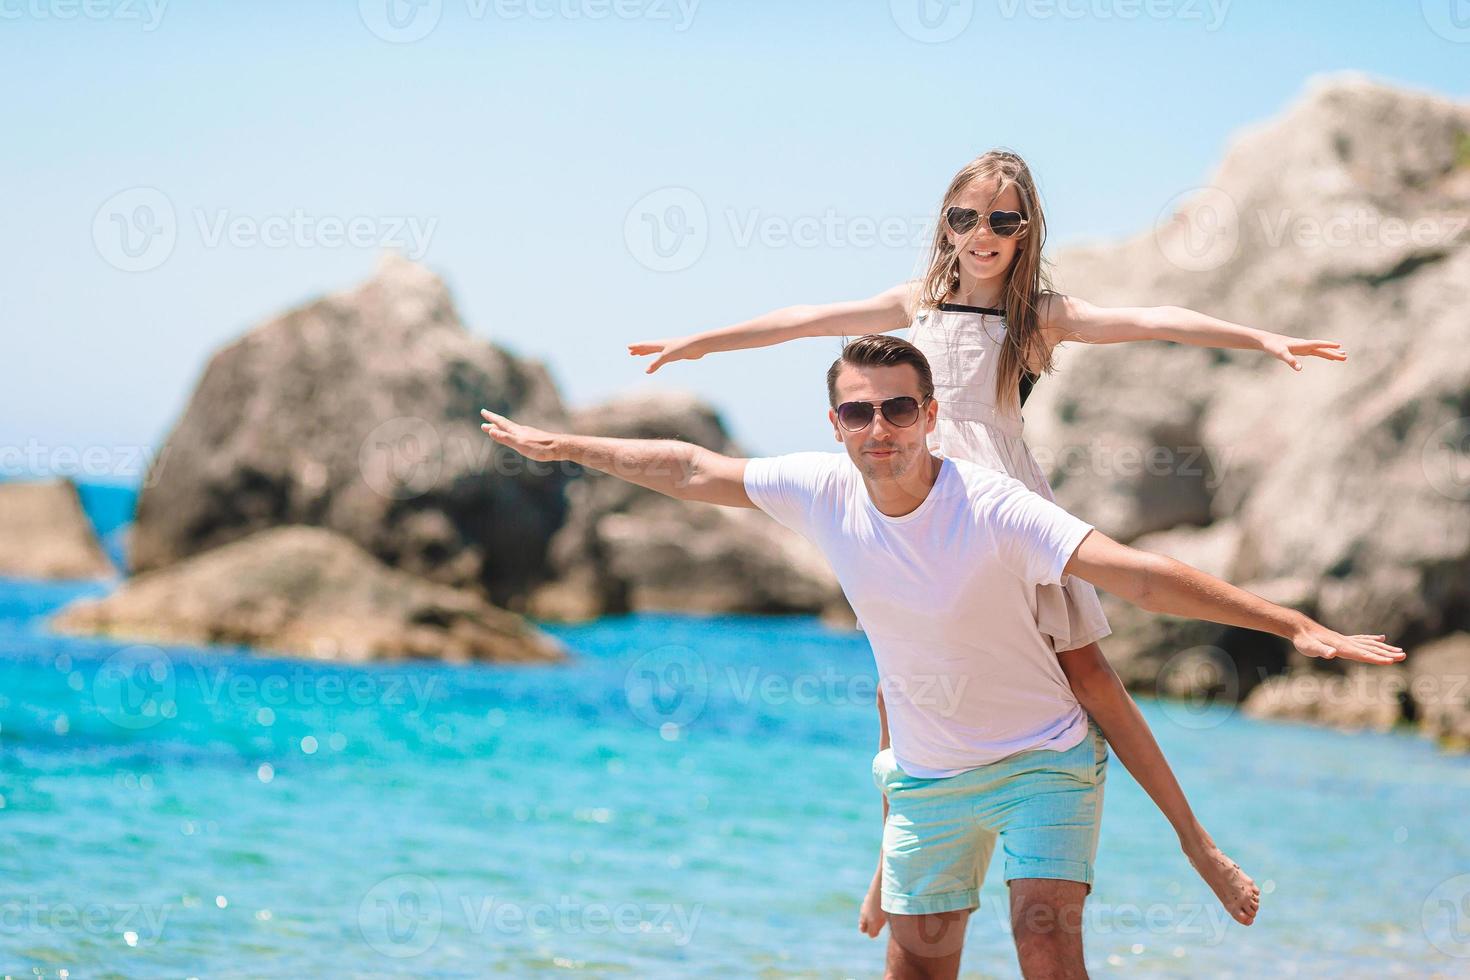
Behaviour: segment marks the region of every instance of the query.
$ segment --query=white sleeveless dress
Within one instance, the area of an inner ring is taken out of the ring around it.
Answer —
[[[955,457],[1002,470],[1049,500],[1056,500],[1047,479],[1022,437],[1023,419],[1013,404],[1002,407],[996,404],[996,375],[1005,325],[999,310],[945,303],[917,314],[906,337],[930,362],[938,410],[936,427],[929,437],[929,449],[937,455]],[[1037,622],[1042,633],[1050,637],[1057,652],[1080,648],[1112,632],[1093,585],[1075,576],[1063,576],[1060,585],[1037,586]]]

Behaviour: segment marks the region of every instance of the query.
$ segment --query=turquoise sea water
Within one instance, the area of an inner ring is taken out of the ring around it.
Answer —
[[[861,634],[797,619],[636,616],[552,629],[576,654],[565,667],[525,668],[314,664],[232,649],[162,648],[51,636],[42,618],[70,600],[112,587],[0,580],[0,881],[0,974],[54,976],[490,976],[880,977],[883,945],[856,932],[857,909],[875,862],[881,812],[869,771],[876,741],[871,658]],[[1153,702],[1143,707],[1207,827],[1266,889],[1257,924],[1231,923],[1179,854],[1168,827],[1114,760],[1109,772],[1096,885],[1086,918],[1088,958],[1095,976],[1470,976],[1470,760],[1445,756],[1413,735],[1348,735]],[[1016,976],[998,867],[993,868],[966,944],[966,976]]]

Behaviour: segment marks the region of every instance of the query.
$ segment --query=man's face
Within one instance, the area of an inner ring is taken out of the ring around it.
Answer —
[[[886,366],[857,366],[844,363],[836,381],[837,402],[866,401],[876,404],[888,398],[907,396],[921,402],[917,421],[906,427],[893,424],[877,409],[866,428],[851,431],[842,425],[835,410],[829,410],[829,417],[838,441],[843,443],[849,455],[867,479],[877,481],[902,478],[920,464],[928,453],[926,437],[935,427],[937,404],[932,397],[924,403],[917,371],[909,364]]]

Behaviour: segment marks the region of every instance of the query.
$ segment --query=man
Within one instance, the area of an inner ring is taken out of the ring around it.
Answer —
[[[1124,547],[1001,471],[930,454],[925,440],[938,418],[928,364],[916,348],[895,336],[872,335],[850,342],[828,372],[829,420],[846,453],[806,453],[738,460],[680,441],[588,437],[535,430],[485,410],[483,430],[494,440],[538,461],[569,460],[678,498],[739,507],[758,507],[822,548],[870,639],[886,707],[891,747],[874,760],[874,778],[886,795],[882,905],[890,913],[889,976],[954,977],[959,971],[965,925],[996,839],[1003,841],[1018,959],[1026,977],[1083,977],[1081,910],[1092,880],[1107,748],[1075,696],[1051,646],[1035,624],[1034,586],[1074,574],[1147,610],[1262,630],[1288,638],[1304,655],[1389,663],[1404,656],[1381,635],[1347,636],[1172,559]]]

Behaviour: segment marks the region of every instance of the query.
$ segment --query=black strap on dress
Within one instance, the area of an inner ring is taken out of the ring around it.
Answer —
[[[965,312],[993,315],[1002,317],[1006,314],[1003,309],[973,306],[950,303],[939,303],[939,309],[944,311]],[[1024,370],[1019,383],[1019,395],[1020,405],[1024,405],[1036,381],[1040,379],[1037,374]]]

